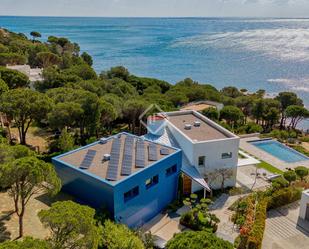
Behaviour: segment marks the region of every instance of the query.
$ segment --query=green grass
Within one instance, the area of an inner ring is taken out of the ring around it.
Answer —
[[[258,168],[262,168],[274,174],[283,174],[283,171],[275,167],[270,164],[266,163],[268,162],[260,161],[262,162],[257,165]]]

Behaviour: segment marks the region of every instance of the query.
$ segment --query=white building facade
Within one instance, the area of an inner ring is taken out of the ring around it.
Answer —
[[[304,191],[303,190],[302,195],[300,203],[300,211],[299,216],[300,218],[309,222],[309,189]]]
[[[164,124],[160,128],[166,130],[165,132],[169,138],[169,140],[173,140],[183,152],[183,167],[187,167],[188,170],[193,166],[207,183],[211,189],[216,189],[221,188],[222,182],[222,177],[224,177],[224,187],[232,187],[236,185],[236,178],[238,159],[239,142],[240,138],[224,128],[196,111],[187,110],[185,111],[180,111],[164,113],[166,118]],[[191,186],[191,192],[194,192],[203,188],[201,184],[193,179]],[[161,130],[158,134],[162,134]]]

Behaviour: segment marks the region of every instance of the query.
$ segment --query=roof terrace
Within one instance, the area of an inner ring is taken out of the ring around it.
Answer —
[[[168,117],[168,121],[193,141],[198,141],[196,142],[203,141],[216,140],[236,137],[236,136],[219,125],[200,114],[196,112],[191,110],[192,111],[183,111],[166,113]]]
[[[87,171],[99,177],[109,181],[119,181],[144,168],[149,167],[157,161],[175,152],[177,150],[170,147],[160,145],[150,141],[142,139],[133,135],[125,133],[117,135],[100,141],[63,155],[57,159],[68,164],[71,166]]]

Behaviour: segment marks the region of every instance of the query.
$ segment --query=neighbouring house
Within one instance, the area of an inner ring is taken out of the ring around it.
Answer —
[[[300,208],[299,217],[304,220],[309,222],[309,189],[302,192],[302,194],[300,204]]]
[[[252,165],[258,162],[241,151],[242,158],[238,158],[239,150],[239,137],[197,112],[190,110],[155,114],[147,118],[147,134],[140,137],[125,133],[112,136],[75,150],[53,158],[53,163],[63,183],[63,190],[73,195],[79,200],[96,208],[106,207],[117,221],[126,224],[131,227],[141,226],[155,216],[177,197],[178,187],[182,188],[185,194],[203,190],[205,195],[213,189],[222,188],[222,180],[224,176],[224,187],[232,187],[236,185],[236,175],[238,166]],[[178,186],[180,172],[183,177],[182,186]]]
[[[43,79],[42,75],[43,69],[41,68],[32,68],[28,65],[8,65],[6,66],[9,70],[10,69],[16,70],[27,75],[31,83],[32,82],[39,81],[43,81]]]
[[[202,100],[204,101],[199,101],[191,102],[187,104],[182,107],[181,108],[182,111],[186,110],[190,110],[199,111],[199,112],[205,110],[207,108],[211,108],[209,107],[215,108],[219,111],[225,106],[221,103],[207,100]]]
[[[52,160],[58,174],[62,180],[63,190],[74,196],[79,200],[96,208],[107,208],[116,221],[127,224],[130,227],[136,227],[141,226],[152,218],[176,198],[178,187],[178,179],[181,166],[181,150],[170,146],[161,145],[151,141],[126,133],[120,133],[120,134],[106,138],[86,146],[53,158]]]

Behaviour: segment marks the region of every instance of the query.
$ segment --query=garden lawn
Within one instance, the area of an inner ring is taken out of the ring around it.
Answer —
[[[279,169],[264,161],[260,161],[262,162],[257,165],[259,167],[257,168],[262,168],[270,172],[270,173],[277,174],[283,174],[283,171]]]

